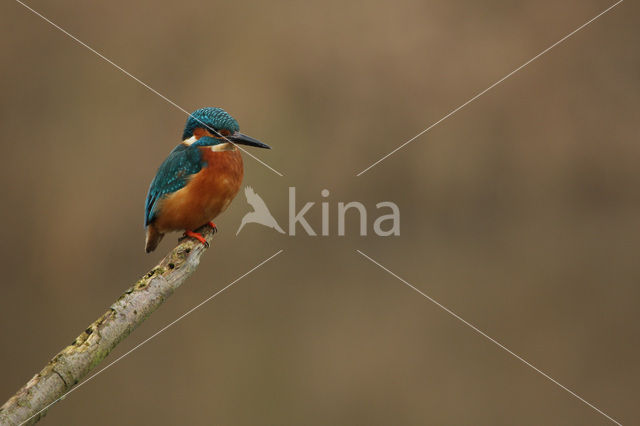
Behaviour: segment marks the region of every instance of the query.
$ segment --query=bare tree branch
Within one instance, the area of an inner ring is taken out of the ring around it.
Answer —
[[[0,408],[0,425],[12,425],[33,424],[46,414],[48,408],[92,371],[111,351],[166,300],[197,268],[200,258],[206,249],[202,244],[191,239],[187,239],[174,248],[162,261],[119,297],[110,309],[88,327],[77,337],[73,343],[62,350],[37,374]],[[208,225],[199,230],[209,243],[212,239],[214,232]]]

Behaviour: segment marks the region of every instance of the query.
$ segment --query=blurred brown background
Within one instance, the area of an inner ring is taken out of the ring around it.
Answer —
[[[221,105],[239,120],[242,131],[272,145],[274,150],[252,152],[286,175],[281,178],[245,155],[245,183],[255,188],[284,228],[287,222],[287,187],[297,186],[298,202],[321,201],[320,190],[329,188],[334,236],[337,201],[361,200],[375,219],[375,203],[391,199],[401,208],[401,237],[358,237],[356,221],[348,222],[348,237],[285,236],[254,224],[234,234],[248,207],[242,194],[217,222],[221,231],[194,277],[108,357],[111,361],[282,247],[284,253],[87,384],[50,411],[45,424],[265,425],[610,424],[605,418],[483,338],[355,252],[359,248],[624,424],[638,422],[640,301],[640,191],[638,5],[627,1],[361,177],[354,175],[613,3],[609,1],[553,1],[215,2],[59,2],[43,0],[30,5],[186,109]],[[158,165],[179,140],[186,116],[12,0],[0,4],[2,166],[0,340],[0,400],[4,401],[174,245],[177,235],[165,239],[156,253],[143,254],[143,206],[147,187]],[[316,230],[321,227],[318,203],[307,217]]]

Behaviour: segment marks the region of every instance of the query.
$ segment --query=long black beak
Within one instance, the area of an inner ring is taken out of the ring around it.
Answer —
[[[234,143],[251,146],[268,149],[271,149],[271,147],[263,143],[258,140],[251,137],[238,132],[236,132],[227,138]]]

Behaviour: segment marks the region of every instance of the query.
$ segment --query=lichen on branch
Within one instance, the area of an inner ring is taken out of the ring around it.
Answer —
[[[204,245],[192,239],[185,239],[180,243],[152,269],[119,297],[104,314],[91,324],[68,346],[61,351],[37,374],[10,398],[0,409],[0,425],[12,425],[33,424],[46,414],[47,410],[84,378],[124,339],[165,301],[197,268],[200,258],[207,249]],[[208,225],[199,230],[210,244],[215,232]]]

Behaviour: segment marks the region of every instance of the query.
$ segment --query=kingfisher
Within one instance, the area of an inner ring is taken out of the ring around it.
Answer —
[[[195,111],[188,117],[182,136],[182,142],[175,147],[160,166],[149,187],[145,207],[145,222],[146,234],[145,249],[147,253],[155,250],[165,233],[184,230],[185,237],[192,237],[204,244],[208,245],[202,234],[194,231],[207,224],[216,229],[213,219],[225,210],[239,191],[243,176],[243,160],[236,144],[270,149],[270,147],[256,139],[240,133],[238,122],[222,108],[206,107]]]

